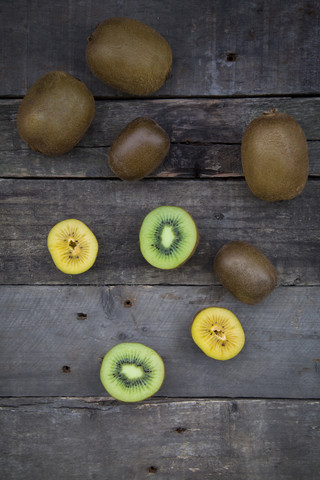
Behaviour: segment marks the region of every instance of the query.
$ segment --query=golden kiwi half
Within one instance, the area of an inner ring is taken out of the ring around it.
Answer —
[[[96,259],[98,251],[98,243],[96,237],[88,227],[81,221],[74,219],[67,219],[60,222],[53,227],[49,233],[47,241],[47,245],[50,253],[55,264],[58,269],[65,273],[74,275],[83,273],[92,267]]]
[[[202,310],[194,317],[191,329],[191,334],[194,341],[203,352],[208,356],[217,360],[227,360],[232,358],[238,354],[243,348],[245,341],[245,335],[241,324],[236,316],[229,310],[224,308],[211,306]]]

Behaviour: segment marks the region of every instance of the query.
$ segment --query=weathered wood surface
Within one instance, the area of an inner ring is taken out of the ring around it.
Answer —
[[[302,127],[308,140],[310,163],[310,176],[320,175],[320,132],[318,121],[320,114],[320,97],[307,98],[211,99],[166,100],[124,101],[96,101],[96,114],[91,126],[77,147],[67,154],[59,157],[50,157],[33,152],[19,136],[16,125],[16,116],[20,100],[0,100],[0,177],[54,177],[105,178],[114,177],[108,166],[107,158],[109,146],[128,122],[139,116],[145,115],[154,118],[169,134],[172,144],[166,160],[150,177],[179,177],[184,178],[224,176],[237,176],[242,175],[240,144],[245,129],[252,119],[273,108],[293,116]]]
[[[320,183],[316,180],[310,180],[302,194],[292,201],[269,203],[254,197],[243,180],[190,180],[152,181],[131,183],[118,180],[83,180],[1,179],[0,183],[1,199],[0,284],[179,284],[200,285],[219,284],[213,273],[212,262],[219,248],[228,241],[237,239],[251,242],[263,251],[276,267],[280,284],[320,285],[319,255],[320,223],[319,197]],[[139,245],[139,230],[145,215],[155,207],[166,204],[182,206],[192,215],[199,229],[200,241],[195,254],[186,264],[175,270],[159,270],[149,265],[141,255]],[[77,218],[87,224],[96,235],[99,243],[99,252],[95,265],[87,272],[78,276],[65,275],[54,266],[46,246],[48,232],[55,224],[66,218]]]
[[[320,401],[242,400],[215,400],[209,399],[189,400],[154,400],[140,404],[125,405],[102,398],[66,398],[60,399],[22,398],[18,399],[3,399],[0,404],[1,440],[3,444],[0,465],[3,478],[14,480],[41,478],[48,480],[89,480],[100,479],[125,480],[130,479],[141,480],[153,478],[164,480],[222,479],[235,480],[318,480],[320,467],[319,451],[320,433]]]
[[[52,287],[9,286],[0,288],[1,302],[0,383],[0,396],[54,396],[107,395],[99,379],[100,360],[112,346],[125,341],[143,343],[155,349],[164,359],[166,375],[163,385],[157,395],[173,397],[229,397],[320,398],[320,353],[319,349],[320,327],[319,320],[320,302],[319,289],[312,287],[279,287],[261,304],[254,306],[245,305],[236,300],[222,287],[121,286],[101,287]],[[190,334],[190,327],[194,316],[199,310],[211,305],[216,305],[232,310],[243,325],[246,337],[246,343],[242,351],[233,359],[226,362],[216,361],[206,356],[194,343]]]
[[[320,6],[318,0],[220,2],[188,0],[141,2],[59,0],[52,2],[15,0],[1,4],[0,111],[0,284],[0,444],[0,477],[9,480],[55,479],[100,480],[145,479],[206,480],[219,478],[231,480],[319,480],[319,415],[320,371],[319,335],[320,287],[319,243],[320,239],[319,180],[320,170],[320,74],[319,52]],[[114,16],[130,16],[153,26],[171,43],[174,58],[171,79],[149,99],[134,99],[107,86],[93,76],[85,62],[86,39],[101,20]],[[310,177],[304,193],[293,201],[269,204],[253,197],[241,176],[240,142],[248,122],[272,107],[296,117],[305,132],[309,145]],[[42,74],[55,69],[65,70],[84,81],[96,97],[96,116],[86,135],[68,155],[51,158],[32,152],[17,134],[16,111],[27,90]],[[139,341],[156,349],[164,357],[166,379],[156,398],[134,405],[121,404],[109,398],[99,380],[100,359],[110,347],[123,341]],[[165,272],[150,267],[139,254],[138,233],[143,217],[158,204],[179,204],[194,216],[200,232],[200,244],[193,258],[177,271]],[[212,270],[213,256],[226,241],[244,239],[257,245],[277,267],[280,286],[261,304],[249,307],[235,300],[219,283]],[[142,115],[153,117],[169,134],[172,148],[162,166],[145,180],[132,185],[115,179],[107,164],[108,147],[127,122]],[[192,341],[189,330],[193,315],[201,308],[213,304],[229,308],[237,315],[245,330],[246,344],[240,355],[227,362],[217,362],[205,356]],[[55,223],[69,216],[81,219],[96,233],[100,248],[95,266],[85,274],[72,277],[57,271],[46,248],[47,233]]]
[[[86,40],[98,23],[111,16],[128,16],[149,24],[166,38],[173,50],[172,76],[154,96],[245,95],[307,93],[319,93],[319,77],[320,67],[318,54],[320,22],[318,0],[280,2],[273,0],[215,2],[204,0],[199,4],[198,0],[149,2],[123,2],[119,0],[113,2],[65,0],[49,2],[14,0],[10,2],[2,2],[2,41],[3,45],[2,68],[2,94],[9,96],[22,96],[39,76],[51,70],[62,69],[78,77],[86,83],[95,96],[124,96],[121,92],[113,90],[94,77],[85,61]]]

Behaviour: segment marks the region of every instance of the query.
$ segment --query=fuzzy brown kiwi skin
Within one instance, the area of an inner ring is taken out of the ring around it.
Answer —
[[[19,134],[32,150],[51,156],[61,155],[71,150],[80,140],[90,125],[95,113],[95,106],[94,97],[83,82],[69,74],[62,71],[52,71],[39,78],[27,92],[19,108],[17,118],[17,126]]]
[[[94,75],[107,84],[114,88],[132,95],[141,96],[150,95],[159,89],[165,82],[170,72],[172,63],[172,51],[166,40],[152,27],[131,18],[121,17],[117,18],[110,18],[98,24],[88,39],[86,51],[86,60]]]
[[[242,166],[247,184],[254,195],[266,201],[274,201],[289,200],[299,195],[303,190],[307,182],[309,166],[307,141],[303,131],[296,120],[287,114],[279,113],[274,109],[251,121],[242,138],[241,152]]]
[[[258,248],[247,242],[239,241],[231,241],[221,247],[214,259],[214,271],[222,284],[228,290],[242,303],[253,305],[259,303],[267,297],[277,286],[277,274],[273,265]]]
[[[120,133],[114,141],[109,151],[108,158],[110,168],[116,175],[123,180],[134,181],[139,180],[147,176],[161,164],[169,151],[170,145],[170,140],[168,135],[153,119],[146,117],[138,117],[129,123]]]

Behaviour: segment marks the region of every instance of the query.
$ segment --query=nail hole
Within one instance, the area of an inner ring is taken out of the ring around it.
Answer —
[[[78,313],[77,315],[77,319],[80,320],[86,320],[87,318],[87,314],[83,313]]]
[[[195,178],[200,178],[201,176],[201,168],[199,164],[199,163],[196,162],[194,166],[194,174]]]
[[[157,471],[157,467],[153,466],[150,466],[149,469],[149,473],[156,473]]]
[[[62,370],[64,373],[69,373],[71,372],[71,368],[68,366],[64,366],[63,365]]]
[[[127,308],[132,306],[132,304],[131,300],[128,299],[124,301],[124,306],[127,307]]]
[[[238,410],[238,406],[236,402],[231,402],[231,411],[233,412],[237,412]]]
[[[182,427],[177,427],[175,431],[180,434],[186,431],[186,428]]]
[[[226,57],[226,61],[231,62],[236,61],[237,57],[237,54],[233,52],[228,52]]]

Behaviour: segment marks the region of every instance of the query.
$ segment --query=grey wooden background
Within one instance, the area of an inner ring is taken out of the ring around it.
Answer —
[[[47,479],[109,480],[140,479],[317,480],[320,475],[320,346],[320,204],[320,1],[181,1],[59,0],[54,2],[15,0],[1,3],[0,178],[1,213],[0,260],[0,478],[16,480]],[[97,23],[111,16],[129,16],[155,27],[169,42],[173,51],[172,77],[151,98],[134,98],[109,88],[92,75],[85,61],[85,42]],[[240,149],[242,134],[250,121],[272,107],[294,116],[307,134],[311,174],[303,194],[290,201],[270,204],[254,197],[246,185],[241,168]],[[96,116],[86,135],[70,153],[60,157],[48,157],[32,152],[16,133],[16,112],[25,93],[41,74],[60,68],[84,80],[96,98]],[[137,341],[155,348],[165,361],[166,379],[155,398],[128,406],[108,397],[99,380],[100,361],[109,348],[122,341]],[[159,271],[146,264],[139,251],[138,234],[142,219],[151,209],[164,204],[181,205],[192,214],[199,228],[200,242],[197,251],[187,263],[175,271]],[[276,266],[280,285],[263,303],[251,307],[240,303],[220,285],[211,268],[215,254],[225,242],[238,239],[256,244]],[[113,139],[128,122],[141,114],[151,116],[168,132],[172,146],[163,164],[147,178],[135,183],[122,182],[108,169],[107,154]],[[217,362],[205,356],[192,341],[189,328],[196,312],[212,304],[231,309],[242,323],[247,338],[243,351],[229,362]],[[46,247],[47,233],[56,222],[73,217],[83,221],[96,233],[100,250],[94,267],[80,276],[67,276],[55,268]]]

